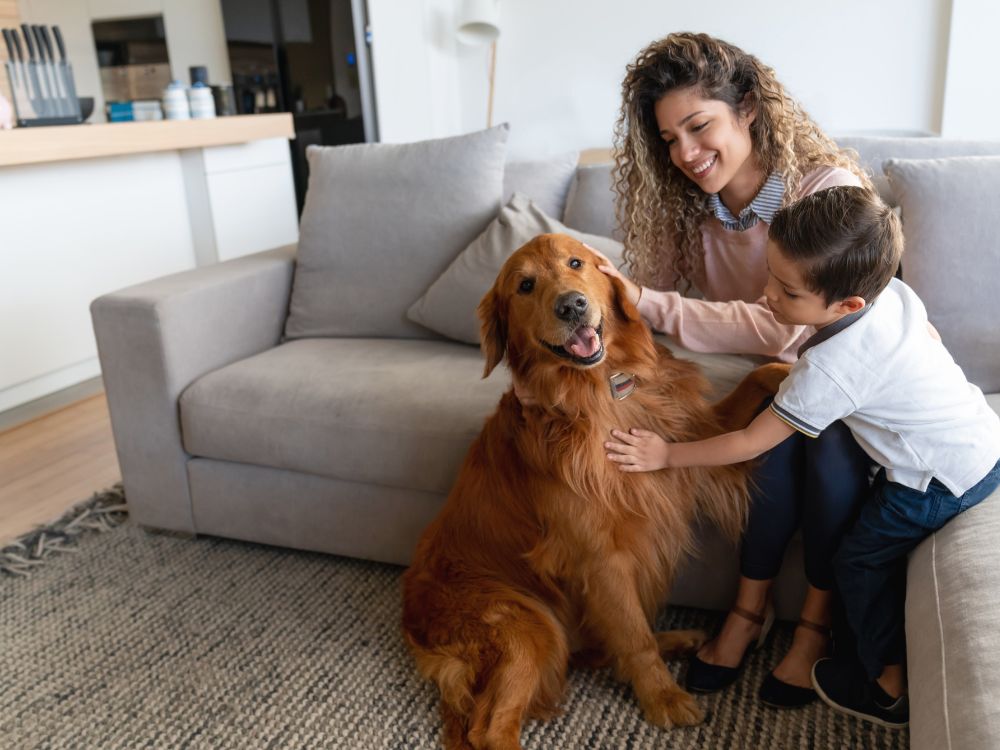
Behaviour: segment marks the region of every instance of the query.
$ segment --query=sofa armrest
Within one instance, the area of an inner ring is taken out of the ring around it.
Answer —
[[[90,305],[114,437],[130,512],[139,524],[186,533],[195,533],[186,466],[189,456],[183,449],[177,399],[186,387],[203,374],[278,345],[287,315],[295,258],[294,245],[162,278],[101,296]]]
[[[1000,720],[995,709],[1000,692],[1000,650],[996,647],[1000,607],[1000,567],[997,563],[997,550],[1000,546],[1000,491],[955,518],[918,546],[911,556],[907,572],[906,625],[911,747],[915,750],[936,750],[947,748],[970,750],[989,750],[1000,747]]]

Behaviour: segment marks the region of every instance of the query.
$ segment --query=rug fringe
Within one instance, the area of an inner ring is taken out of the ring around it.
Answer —
[[[55,522],[41,527],[12,541],[0,549],[0,573],[16,576],[26,576],[52,556],[59,554],[76,554],[79,550],[75,548],[80,536],[90,533],[104,533],[120,525],[127,519],[128,511],[122,484],[118,483],[109,489],[95,493],[91,498],[74,506]]]

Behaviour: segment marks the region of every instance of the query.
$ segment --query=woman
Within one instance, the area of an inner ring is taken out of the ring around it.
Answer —
[[[812,330],[778,323],[765,304],[767,226],[778,207],[830,185],[871,185],[866,175],[790,98],[770,68],[735,46],[703,34],[675,33],[648,46],[627,69],[616,131],[615,185],[619,219],[625,234],[625,255],[634,283],[608,264],[601,269],[622,279],[645,321],[692,351],[765,355],[790,362]],[[811,666],[829,650],[833,602],[831,558],[839,540],[857,512],[867,486],[867,460],[843,423],[837,423],[811,442],[798,433],[768,453],[754,476],[757,487],[741,551],[741,575],[736,600],[718,635],[693,657],[687,676],[688,689],[710,693],[734,682],[752,643],[762,641],[770,625],[770,588],[794,529],[802,527],[808,590],[791,648],[761,686],[761,700],[777,707],[801,706],[815,698],[810,679]],[[685,296],[693,287],[704,299]]]

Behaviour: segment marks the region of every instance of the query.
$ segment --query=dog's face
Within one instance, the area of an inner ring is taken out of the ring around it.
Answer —
[[[492,289],[484,297],[479,307],[487,375],[506,355],[512,357],[551,358],[566,366],[583,369],[599,365],[606,357],[606,337],[615,325],[639,319],[635,307],[625,299],[624,286],[598,269],[601,259],[580,242],[566,235],[550,234],[538,236],[515,252],[503,266]]]

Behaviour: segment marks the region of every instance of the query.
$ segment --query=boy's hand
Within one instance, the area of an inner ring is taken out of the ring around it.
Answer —
[[[611,435],[621,442],[605,442],[604,447],[610,451],[607,455],[610,460],[619,464],[619,470],[625,472],[639,472],[656,470],[666,468],[669,464],[668,460],[670,445],[654,432],[632,428],[628,433],[613,429]]]

